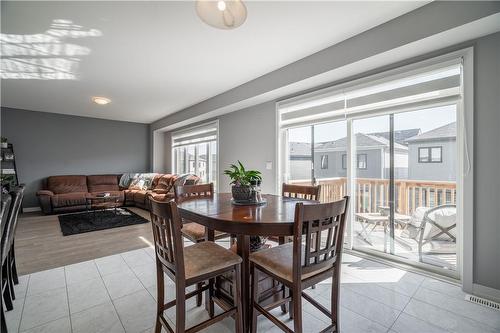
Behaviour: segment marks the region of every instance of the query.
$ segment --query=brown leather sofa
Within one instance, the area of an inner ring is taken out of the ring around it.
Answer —
[[[151,194],[156,200],[168,200],[174,198],[173,186],[178,176],[170,174],[159,174],[154,177],[151,188],[147,190],[122,188],[119,187],[119,182],[121,175],[115,174],[113,175],[90,175],[92,176],[78,175],[50,176],[45,181],[42,189],[37,192],[41,209],[45,214],[64,213],[76,211],[81,211],[86,209],[86,197],[92,194],[107,192],[120,195],[119,204],[126,206],[136,206],[144,209],[148,209],[148,195]],[[194,176],[188,178],[184,184],[195,184],[199,181],[198,177]]]

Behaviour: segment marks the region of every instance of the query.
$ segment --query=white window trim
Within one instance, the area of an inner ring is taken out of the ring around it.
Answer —
[[[399,74],[403,75],[407,72],[451,62],[458,58],[462,58],[463,73],[462,78],[462,96],[456,101],[457,107],[457,141],[460,145],[457,149],[458,166],[457,175],[457,207],[462,208],[457,211],[459,222],[457,237],[457,262],[457,270],[464,292],[473,293],[473,252],[474,246],[473,242],[474,208],[474,183],[473,178],[474,168],[473,135],[474,121],[473,104],[474,88],[473,84],[474,70],[473,47],[464,49],[393,69],[385,72],[358,79],[342,84],[320,90],[323,93],[326,89],[335,90],[341,90],[355,85],[368,84],[390,75]],[[318,90],[313,92],[277,102],[275,106],[276,126],[276,159],[277,163],[276,174],[276,193],[281,193],[281,184],[285,181],[285,177],[288,171],[284,170],[283,161],[286,161],[286,149],[282,149],[286,138],[286,129],[281,129],[280,103],[297,100],[306,97],[314,98],[318,94]],[[347,194],[352,197],[354,190],[351,179],[353,162],[352,149],[352,120],[367,117],[366,113],[361,115],[339,116],[338,120],[347,119],[348,143],[351,147],[348,151]],[[346,248],[352,248],[352,224],[350,219],[353,214],[353,205],[350,205],[349,223],[346,227],[350,236],[346,241]],[[399,108],[398,112],[422,109],[422,104]],[[375,111],[371,116],[394,113],[394,110],[384,110],[380,112]],[[444,105],[449,105],[451,101],[448,100],[434,103],[433,107]],[[394,256],[389,255],[386,259],[395,260]],[[432,272],[432,267],[426,266],[425,269]],[[323,122],[310,122],[318,125]],[[327,122],[335,121],[329,118]]]
[[[215,191],[218,191],[220,169],[219,168],[219,144],[220,138],[219,123],[219,119],[214,120],[200,124],[182,129],[171,133],[171,137],[173,137],[177,134],[196,130],[198,128],[210,126],[214,126],[216,129],[216,168],[217,168],[215,177],[216,177],[215,181],[216,185]],[[172,173],[174,173],[175,167],[175,159],[174,152],[175,146],[174,148],[171,141],[169,149],[171,156],[171,167]]]

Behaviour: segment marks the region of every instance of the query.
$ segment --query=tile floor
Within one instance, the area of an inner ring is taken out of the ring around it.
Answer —
[[[13,311],[6,312],[9,332],[87,333],[94,332],[153,332],[155,310],[155,271],[152,248],[146,248],[23,276],[15,290],[17,297]],[[344,254],[341,296],[341,331],[346,333],[363,332],[389,332],[393,333],[422,332],[500,332],[500,312],[464,301],[464,295],[458,286],[350,255]],[[327,326],[327,318],[303,300],[305,332],[316,332]],[[208,317],[203,307],[195,307],[192,299],[187,307],[188,326]],[[310,292],[327,307],[330,285],[325,281]],[[231,319],[226,320],[206,330],[210,332],[234,332],[234,325]],[[259,320],[258,332],[280,332],[277,328],[262,316]],[[173,298],[173,284],[170,280],[166,290],[168,300]],[[166,313],[171,322],[175,322],[175,312],[171,309]],[[276,315],[286,320],[287,316],[276,310]]]

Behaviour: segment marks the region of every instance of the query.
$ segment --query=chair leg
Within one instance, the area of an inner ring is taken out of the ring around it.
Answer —
[[[209,287],[206,295],[205,304],[206,310],[207,310],[210,317],[213,318],[214,316],[214,302],[212,296],[213,298],[214,292],[214,279],[212,278],[211,280],[210,278],[208,283]]]
[[[331,319],[332,325],[335,325],[335,331],[333,332],[338,332],[340,331],[339,314],[339,305],[340,307],[339,298],[339,286],[338,277],[334,276],[332,280],[331,301]]]
[[[9,311],[13,309],[13,306],[9,284],[9,278],[7,274],[8,268],[7,266],[8,262],[6,261],[2,267],[2,285],[1,287],[3,292],[2,294],[3,300],[5,304],[6,310]]]
[[[301,291],[298,285],[293,290],[294,299],[293,302],[293,311],[294,329],[294,333],[302,333],[302,302]]]
[[[243,311],[241,297],[241,272],[240,265],[236,265],[235,268],[234,275],[235,273],[235,295],[234,299],[235,305],[237,309],[237,312],[235,320],[235,327],[236,333],[243,333]]]
[[[258,315],[257,311],[254,306],[254,303],[258,302],[259,297],[258,282],[258,275],[257,277],[258,272],[255,268],[255,267],[252,263],[251,268],[251,286],[252,284],[251,291],[250,307],[251,323],[251,333],[256,333],[257,329],[257,323]]]
[[[16,263],[14,245],[14,241],[11,248],[11,256],[12,262],[11,260],[12,270],[12,278],[15,285],[18,285],[19,283],[17,270]]]
[[[185,296],[185,287],[184,283],[176,283],[176,323],[175,321],[176,329],[176,333],[184,333],[186,328],[185,317],[186,313],[185,312],[186,301]]]
[[[198,292],[197,296],[196,297],[196,306],[199,307],[202,305],[202,292],[200,291],[203,286],[203,283],[201,282],[196,284],[196,289]]]
[[[15,300],[15,294],[13,278],[12,273],[12,264],[10,255],[9,253],[6,260],[7,271],[7,275],[6,275],[8,284],[8,288],[10,289],[11,300]]]
[[[289,306],[289,317],[290,319],[294,319],[294,294],[292,290],[287,288],[288,289],[288,293],[290,297]]]
[[[0,331],[3,332],[7,333],[7,328],[4,312],[2,307],[1,312],[1,327]]]
[[[163,313],[164,297],[164,287],[165,289],[163,271],[161,267],[161,265],[158,261],[156,262],[157,266],[157,313],[155,327],[155,333],[161,333],[162,327],[161,320],[160,322],[160,317]]]
[[[290,305],[289,303],[285,303],[281,305],[281,309],[283,314],[284,314],[288,313]],[[287,293],[288,289],[283,283],[282,286],[282,297],[285,298],[287,297]]]

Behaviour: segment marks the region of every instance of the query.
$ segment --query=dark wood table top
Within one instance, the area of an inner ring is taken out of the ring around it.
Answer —
[[[238,235],[284,236],[293,234],[293,228],[295,209],[296,202],[303,202],[306,204],[313,204],[316,202],[267,194],[262,195],[268,202],[259,206],[241,206],[231,204],[231,193],[219,193],[214,195],[213,198],[206,198],[187,201],[178,204],[182,217],[189,220],[204,225],[209,228]]]

